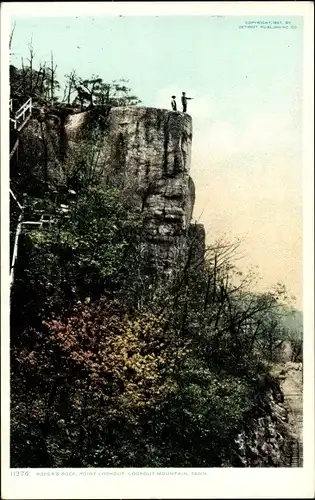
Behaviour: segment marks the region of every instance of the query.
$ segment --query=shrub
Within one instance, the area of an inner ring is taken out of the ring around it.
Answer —
[[[131,435],[131,440],[152,408],[156,411],[176,388],[176,381],[173,375],[175,363],[185,355],[185,348],[173,337],[165,334],[163,319],[146,314],[132,318],[128,317],[121,304],[109,302],[103,299],[96,306],[80,305],[74,310],[75,314],[67,319],[45,321],[46,329],[44,333],[33,331],[24,333],[24,348],[15,350],[13,367],[16,390],[24,392],[22,399],[30,410],[20,415],[20,406],[12,409],[13,431],[12,442],[16,444],[27,428],[28,440],[37,467],[46,466],[92,466],[98,463],[109,466],[116,465],[115,457],[122,443],[118,437],[128,431]],[[24,459],[19,456],[21,450],[18,446],[12,458],[14,463],[22,464]],[[99,443],[104,443],[104,450],[100,452]]]
[[[77,300],[96,299],[105,291],[112,294],[120,290],[128,280],[132,280],[141,263],[140,245],[141,239],[141,220],[139,216],[129,211],[121,198],[119,189],[113,188],[102,189],[91,188],[79,196],[75,203],[69,203],[69,210],[65,215],[55,207],[55,223],[45,230],[33,230],[21,236],[15,282],[12,295],[12,317],[16,329],[18,323],[25,322],[29,325],[38,327],[42,319],[49,317],[52,313],[71,308]]]

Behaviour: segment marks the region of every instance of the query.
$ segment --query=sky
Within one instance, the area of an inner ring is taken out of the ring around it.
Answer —
[[[170,108],[170,96],[175,94],[179,105],[182,90],[195,99],[188,102],[188,112],[193,118],[193,134],[191,174],[196,186],[196,199],[194,218],[205,225],[208,245],[224,234],[231,240],[238,237],[242,238],[243,259],[238,263],[245,271],[249,265],[257,266],[261,277],[260,290],[269,288],[280,280],[296,298],[295,306],[302,309],[302,189],[303,17],[179,16],[151,16],[99,17],[14,17],[15,25],[11,62],[16,65],[28,57],[28,43],[31,39],[36,53],[35,62],[48,61],[52,50],[57,67],[57,77],[62,84],[64,75],[73,69],[85,79],[96,73],[106,81],[127,77],[133,91],[141,100],[144,106]]]

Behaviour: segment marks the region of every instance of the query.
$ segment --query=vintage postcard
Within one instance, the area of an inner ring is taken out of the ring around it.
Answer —
[[[3,499],[64,498],[313,498],[314,477],[313,164],[313,4],[309,2],[71,2],[1,3],[1,172],[2,464],[2,495]]]

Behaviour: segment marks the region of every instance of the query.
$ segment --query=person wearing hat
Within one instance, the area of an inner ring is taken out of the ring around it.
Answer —
[[[171,106],[173,111],[177,111],[177,105],[175,99],[176,99],[176,95],[175,97],[174,95],[170,97],[172,97],[171,104]]]

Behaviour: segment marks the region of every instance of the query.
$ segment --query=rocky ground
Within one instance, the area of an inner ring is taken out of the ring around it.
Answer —
[[[242,467],[303,467],[303,379],[302,363],[294,363],[289,361],[276,364],[271,367],[270,376],[263,377],[266,389],[262,397],[258,398],[255,408],[250,413],[245,421],[245,427],[236,440],[236,452],[232,463],[223,466]]]
[[[288,448],[287,466],[292,467],[303,467],[303,368],[302,363],[296,363],[288,361],[288,362],[280,364],[274,366],[273,371],[276,376],[278,376],[281,382],[281,387],[284,397],[284,406],[288,413],[288,420],[287,425],[292,438],[292,440]]]

